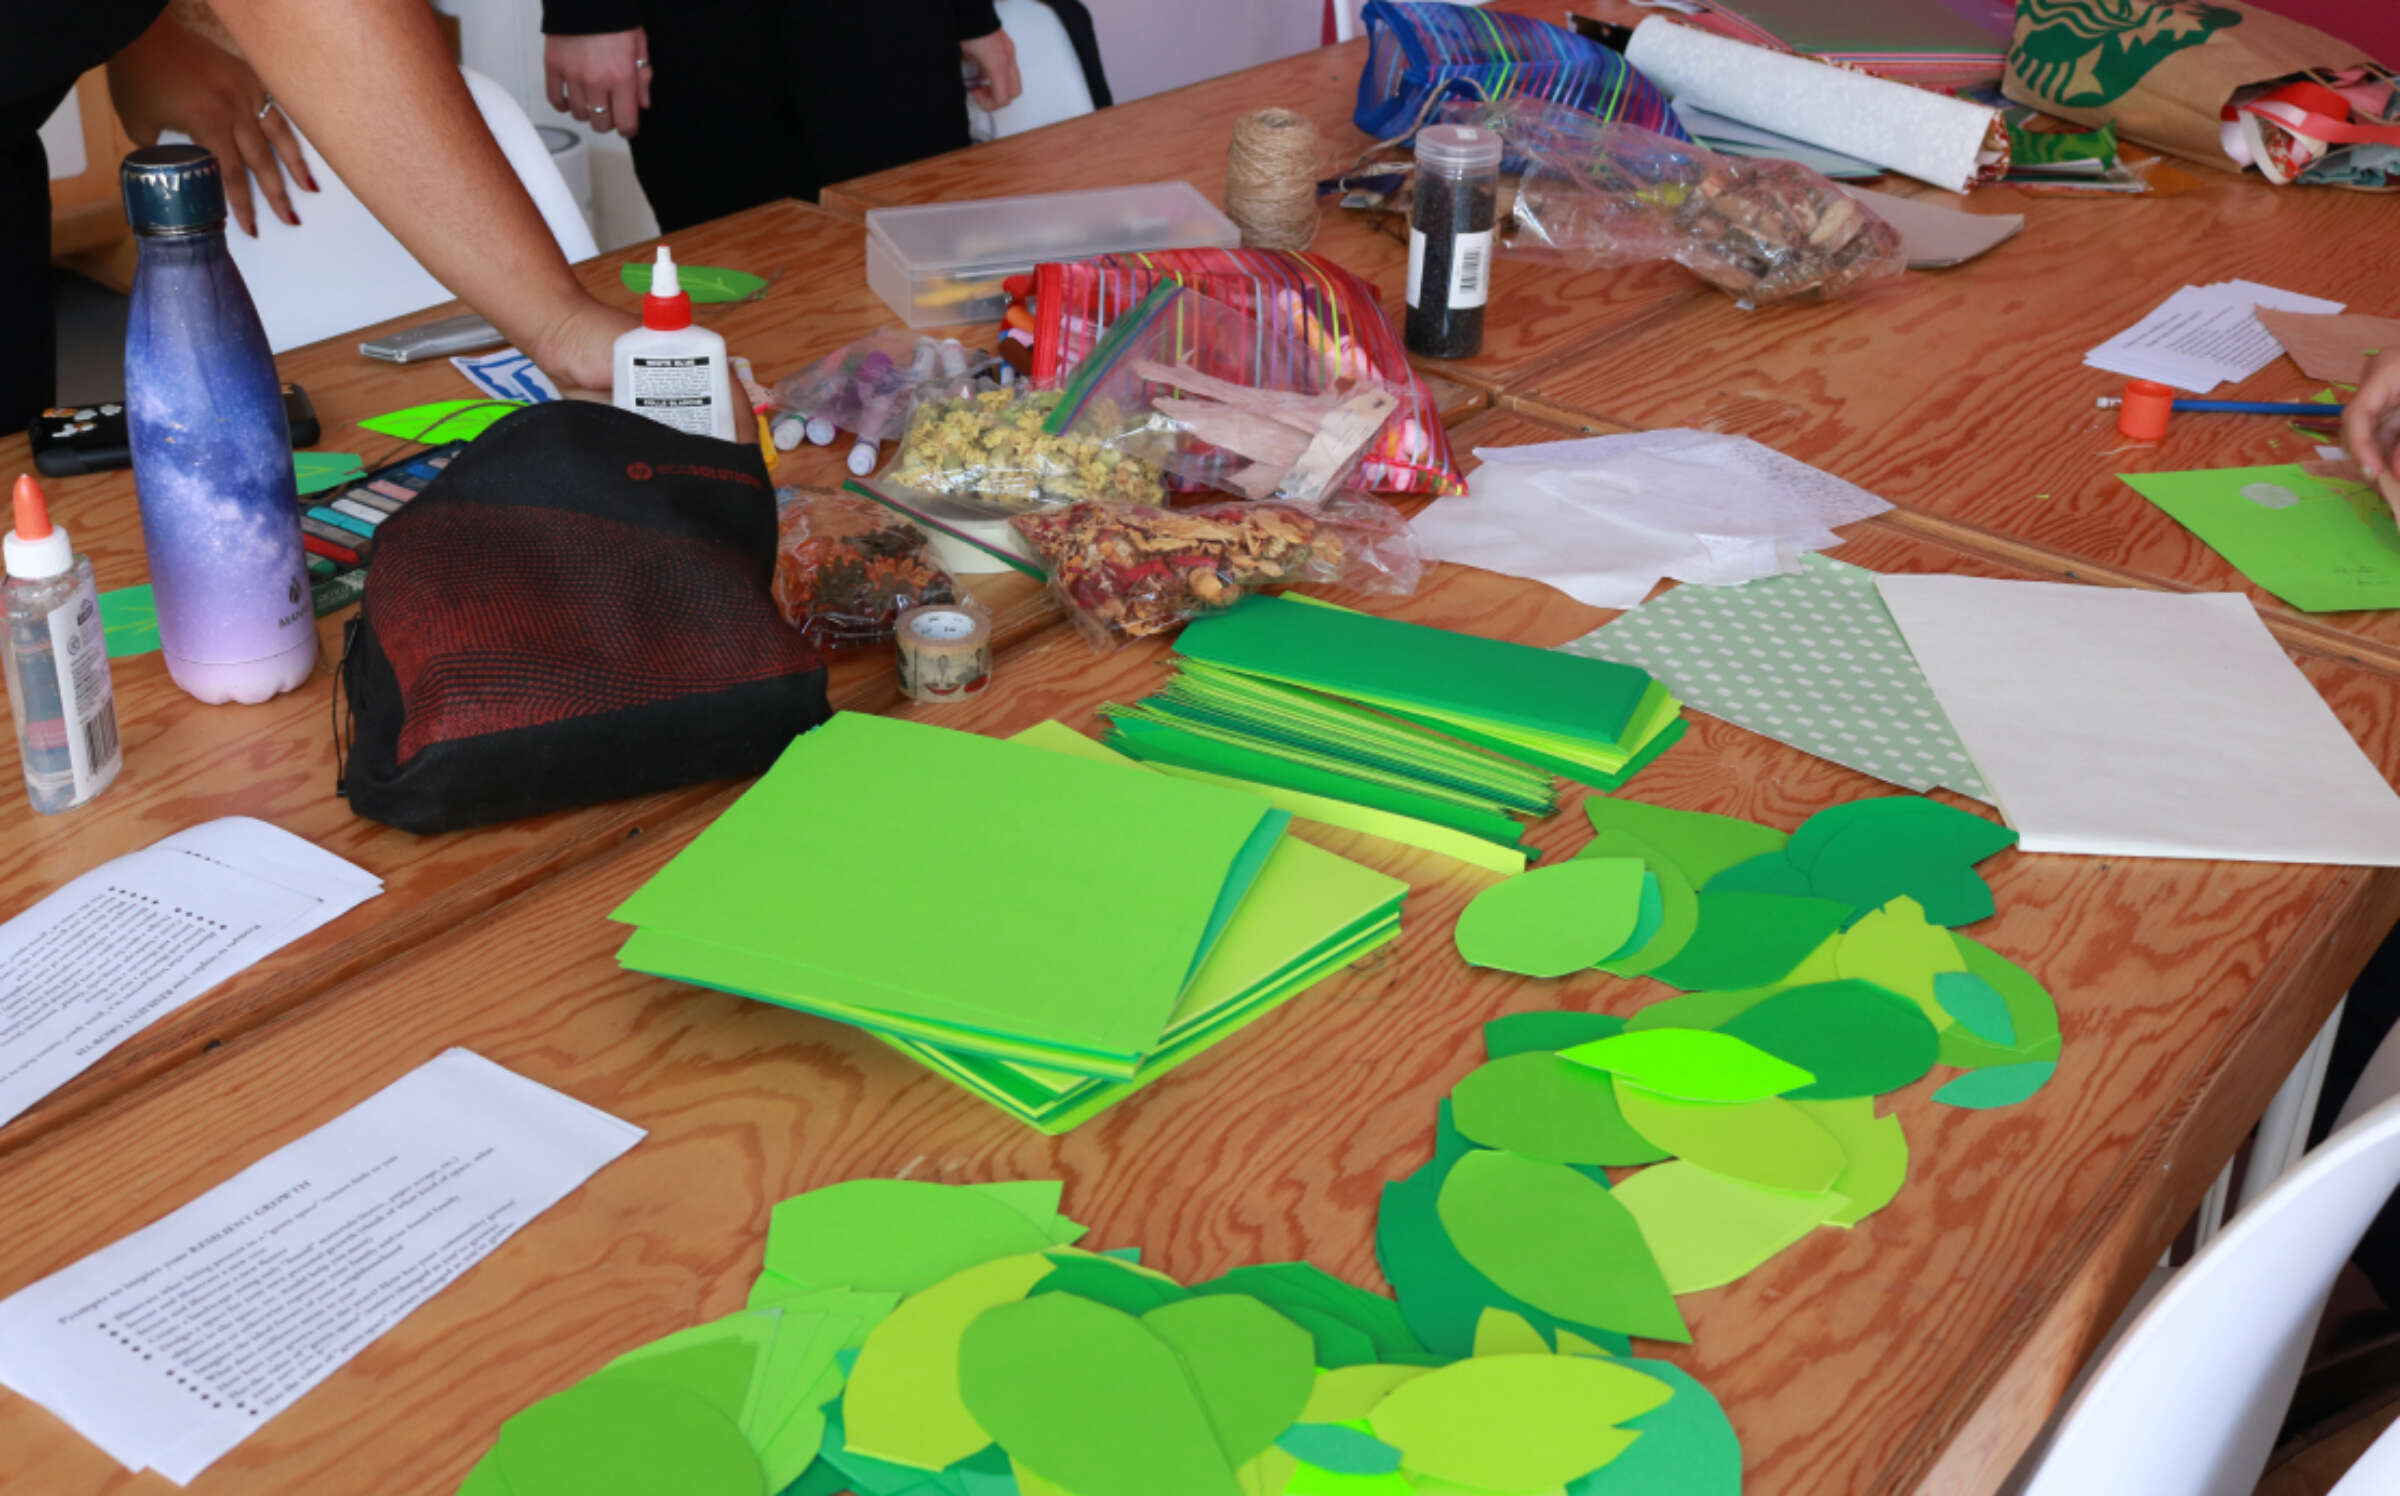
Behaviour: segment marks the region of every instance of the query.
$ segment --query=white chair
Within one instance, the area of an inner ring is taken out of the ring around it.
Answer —
[[[2365,1455],[2347,1471],[2327,1496],[2389,1496],[2400,1489],[2400,1422],[2388,1426]]]
[[[2250,1496],[2266,1464],[2331,1286],[2362,1234],[2400,1185],[2400,1100],[2387,1095],[2246,1208],[2144,1309],[2094,1371],[2045,1446],[2031,1453],[2011,1487],[2035,1496]],[[2380,1443],[2368,1463],[2400,1464],[2400,1451],[2384,1452]],[[2389,1484],[2360,1487],[2388,1493]]]
[[[1014,47],[1023,87],[1019,97],[998,111],[987,111],[969,101],[971,133],[978,140],[997,139],[1094,112],[1095,104],[1079,58],[1063,23],[1042,0],[996,0],[995,8]]]
[[[445,301],[453,297],[363,205],[303,137],[303,154],[320,191],[291,193],[301,226],[286,225],[258,201],[256,238],[230,227],[228,245],[260,314],[272,349],[279,352]],[[569,187],[522,107],[496,83],[471,69],[460,70],[486,123],[570,262],[590,258],[599,251]]]
[[[1362,34],[1363,28],[1361,14],[1366,0],[1331,0],[1334,13],[1336,41],[1346,42]],[[1454,2],[1480,6],[1489,0],[1454,0]]]

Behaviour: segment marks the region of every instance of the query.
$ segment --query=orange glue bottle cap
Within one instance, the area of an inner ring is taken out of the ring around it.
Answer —
[[[2155,381],[2135,379],[2128,382],[2118,416],[2118,430],[2126,437],[2144,442],[2162,439],[2168,428],[2175,394],[2171,387]]]

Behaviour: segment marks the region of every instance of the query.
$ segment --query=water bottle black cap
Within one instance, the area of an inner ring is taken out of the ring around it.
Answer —
[[[226,214],[221,167],[215,155],[196,144],[150,146],[128,154],[121,167],[121,185],[128,224],[136,234],[174,234],[204,231],[222,226]]]

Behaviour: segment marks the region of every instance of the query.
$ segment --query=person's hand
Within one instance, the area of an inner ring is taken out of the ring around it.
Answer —
[[[613,348],[618,337],[641,324],[638,316],[586,295],[562,318],[519,346],[531,355],[536,365],[561,385],[605,392],[613,389]]]
[[[219,158],[228,210],[245,233],[257,233],[250,184],[253,178],[277,217],[296,227],[300,222],[286,189],[284,171],[305,191],[317,191],[294,130],[248,63],[169,16],[163,16],[106,64],[111,96],[126,133],[139,145],[153,145],[163,129],[178,129]]]
[[[2348,399],[2343,424],[2343,443],[2366,476],[2376,482],[2386,501],[2400,514],[2400,349],[2382,353],[2371,363],[2358,390]]]
[[[982,82],[970,92],[970,97],[985,110],[995,111],[1004,108],[1022,93],[1022,85],[1013,42],[1005,30],[996,30],[984,36],[963,42],[960,51],[978,70]]]
[[[645,29],[586,35],[554,35],[544,38],[545,97],[558,109],[590,124],[598,132],[614,131],[629,140],[638,133],[640,112],[650,107],[651,69]]]

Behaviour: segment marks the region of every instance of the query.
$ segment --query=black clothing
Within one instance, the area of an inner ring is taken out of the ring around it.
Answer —
[[[989,0],[544,0],[544,31],[559,36],[647,28],[653,106],[643,112],[631,144],[636,170],[664,233],[787,196],[814,200],[824,185],[963,147],[970,142],[959,43],[1000,29]]]
[[[50,213],[47,158],[37,132],[88,69],[102,64],[149,27],[165,7],[165,0],[77,0],[77,4],[44,9],[38,23],[13,28],[6,48],[0,48],[0,285],[8,288],[0,294],[0,431],[21,431],[52,401],[55,384],[55,325],[50,293]]]

